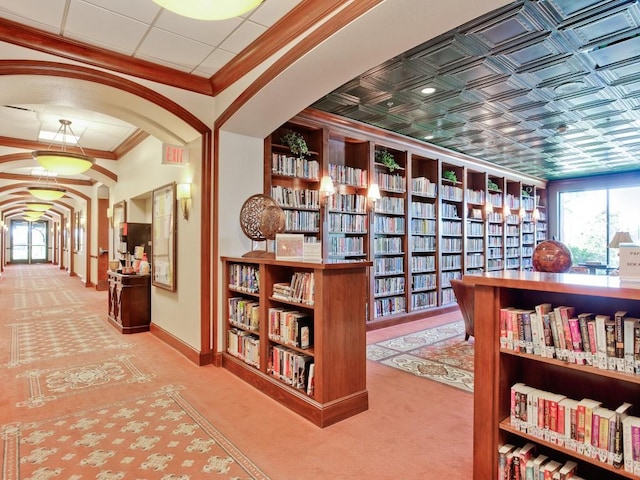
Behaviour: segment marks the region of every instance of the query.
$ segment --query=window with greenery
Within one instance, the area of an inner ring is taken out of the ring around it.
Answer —
[[[640,186],[577,191],[561,191],[559,197],[559,229],[560,239],[571,249],[574,264],[589,262],[599,262],[618,267],[618,249],[612,249],[607,246],[617,231],[628,231],[635,242],[640,241],[640,217],[637,213],[640,208]]]

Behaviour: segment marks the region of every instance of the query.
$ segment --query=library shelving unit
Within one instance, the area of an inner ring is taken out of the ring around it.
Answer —
[[[410,310],[415,311],[438,306],[437,281],[437,261],[436,256],[437,234],[437,214],[438,206],[437,202],[438,186],[438,161],[433,159],[411,155],[411,174],[410,233],[409,247],[410,255],[411,295]]]
[[[373,180],[379,187],[381,198],[375,202],[373,220],[373,319],[396,315],[407,312],[406,297],[407,290],[406,274],[407,270],[406,239],[407,226],[406,209],[406,164],[407,153],[376,145],[375,150],[374,175]],[[382,152],[393,155],[398,167],[390,169],[378,160]]]
[[[522,192],[520,212],[521,230],[521,270],[533,270],[532,259],[533,253],[535,246],[535,227],[534,213],[535,207],[534,186],[528,185],[522,185]]]
[[[524,252],[521,213],[523,187],[533,187],[534,207],[529,217],[533,222],[535,243],[546,238],[546,185],[545,181],[375,127],[309,108],[292,118],[265,139],[264,193],[273,196],[292,219],[303,217],[310,218],[309,230],[297,231],[295,222],[289,222],[288,233],[304,233],[306,240],[322,241],[322,258],[326,261],[368,261],[373,265],[367,272],[367,313],[364,319],[368,329],[392,325],[455,309],[456,301],[448,282],[467,273],[529,268],[530,250]],[[282,138],[287,131],[296,131],[304,137],[312,153],[306,160],[318,161],[318,178],[309,179],[286,176],[272,170],[273,155],[291,156]],[[321,199],[320,181],[323,176],[331,176],[336,192]],[[400,168],[389,169],[378,155],[383,151],[389,152]],[[374,202],[367,196],[373,183],[379,186],[381,199]],[[454,183],[442,175],[451,170],[457,175]]]
[[[222,356],[222,366],[261,391],[318,426],[325,427],[368,409],[368,393],[366,387],[366,332],[365,323],[367,290],[366,269],[372,265],[368,262],[347,262],[315,263],[286,261],[264,258],[245,258],[223,257],[224,276],[225,347]],[[303,339],[309,339],[310,347],[304,348]]]
[[[319,241],[322,237],[321,225],[320,198],[319,190],[323,161],[322,157],[323,149],[323,130],[319,128],[312,128],[299,124],[287,123],[265,139],[265,160],[264,191],[268,193],[285,212],[286,233],[300,233],[305,235],[305,241]],[[308,155],[298,156],[292,154],[290,148],[284,144],[283,138],[291,131],[300,134],[305,141],[309,150]]]
[[[521,232],[520,218],[521,194],[521,185],[519,181],[515,181],[507,180],[504,217],[505,221],[505,269],[520,269],[521,265],[521,240],[520,236]]]
[[[486,252],[487,258],[487,271],[498,271],[504,269],[504,213],[504,194],[505,182],[504,178],[493,176],[489,176],[489,183],[487,195],[486,221],[487,225],[487,248]]]
[[[539,304],[550,303],[554,306],[576,306],[576,314],[588,312],[614,317],[616,311],[626,311],[632,316],[640,316],[640,289],[625,287],[618,277],[517,271],[504,271],[464,277],[464,282],[475,285],[475,349],[474,428],[473,479],[497,478],[498,447],[507,443],[519,446],[531,441],[539,452],[559,461],[572,460],[578,462],[578,474],[584,478],[616,480],[626,478],[636,479],[640,477],[558,444],[533,436],[514,427],[510,422],[511,387],[518,383],[578,400],[591,399],[601,402],[603,407],[614,410],[626,402],[633,404],[633,414],[637,416],[640,399],[640,375],[603,369],[501,348],[499,319],[500,309],[509,307],[532,309]]]
[[[485,234],[486,230],[485,225],[485,208],[487,193],[487,173],[475,171],[468,169],[466,177],[467,181],[465,193],[466,207],[465,246],[465,273],[482,273],[485,269]]]
[[[464,168],[458,165],[442,163],[441,168],[440,203],[440,241],[439,245],[440,261],[440,297],[441,305],[453,304],[456,300],[449,280],[462,278],[463,268],[463,228],[464,202],[464,189],[463,185],[464,173]]]
[[[536,245],[541,242],[547,240],[547,213],[546,206],[547,198],[545,189],[536,186],[535,191],[535,206],[533,215],[535,223],[535,237]]]
[[[327,174],[331,177],[336,193],[328,198],[327,205],[327,215],[326,238],[328,243],[326,257],[330,260],[367,260],[369,251],[368,232],[369,224],[367,191],[369,178],[368,173],[371,143],[367,141],[356,140],[340,135],[334,134],[329,137],[328,158],[328,170]]]

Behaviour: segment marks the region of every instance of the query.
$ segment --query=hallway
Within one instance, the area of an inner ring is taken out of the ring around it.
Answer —
[[[332,479],[470,479],[472,467],[472,425],[473,397],[468,393],[367,361],[368,411],[321,430],[224,370],[212,366],[198,367],[148,333],[121,335],[106,321],[107,293],[82,287],[80,281],[51,265],[9,266],[0,277],[0,380],[3,386],[0,398],[0,426],[4,439],[2,479],[51,478],[136,478],[211,478]],[[457,319],[454,313],[392,328],[368,332],[369,343]],[[177,421],[174,431],[163,423]],[[99,421],[111,414],[112,421]]]

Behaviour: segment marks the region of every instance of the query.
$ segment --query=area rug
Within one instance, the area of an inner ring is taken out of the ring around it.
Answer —
[[[439,382],[469,392],[473,392],[473,370],[474,352],[473,337],[468,341],[464,341],[464,324],[461,320],[451,323],[367,345],[367,358],[372,361],[410,373],[423,378]]]
[[[63,478],[74,480],[94,478],[99,480],[140,479],[179,480],[206,478],[268,480],[267,476],[180,395],[181,386],[167,385],[154,393],[81,411],[68,415],[41,421],[0,425],[2,478],[6,480]]]

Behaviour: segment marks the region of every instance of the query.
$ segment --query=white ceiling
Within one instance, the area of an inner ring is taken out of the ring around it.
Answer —
[[[266,0],[258,7],[244,16],[220,21],[201,21],[179,16],[160,7],[151,0],[3,0],[0,4],[0,17],[73,40],[165,66],[200,77],[209,78],[293,8],[303,0]],[[73,132],[79,139],[80,147],[112,151],[137,130],[134,126],[116,118],[90,111],[51,105],[13,104],[0,106],[0,136],[38,142],[42,131],[57,132],[60,118],[70,120]],[[31,167],[0,164],[0,172],[18,174],[31,174]],[[0,155],[16,153],[19,149],[0,146]]]

